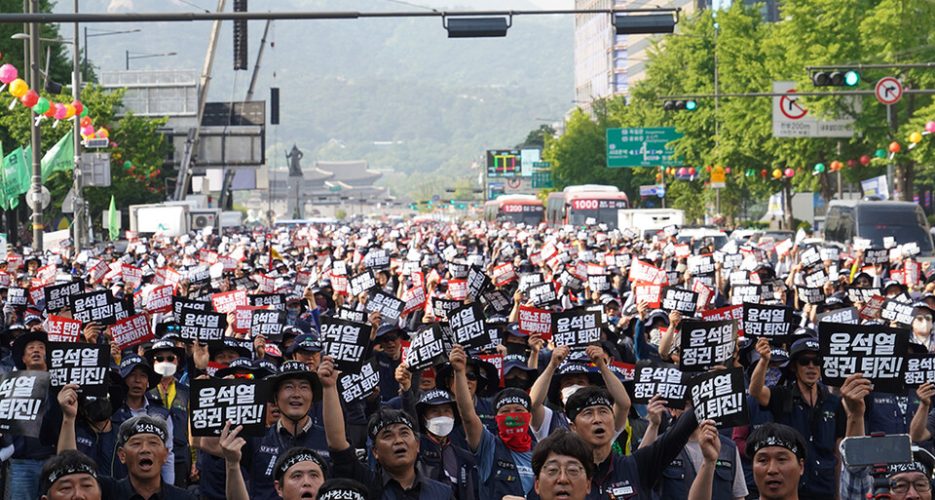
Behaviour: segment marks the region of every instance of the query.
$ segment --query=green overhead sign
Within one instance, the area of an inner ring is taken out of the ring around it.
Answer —
[[[674,127],[654,127],[652,128],[614,128],[606,130],[607,158],[607,167],[612,168],[622,168],[664,166],[675,166],[681,164],[670,143],[682,137],[683,134],[676,132]]]

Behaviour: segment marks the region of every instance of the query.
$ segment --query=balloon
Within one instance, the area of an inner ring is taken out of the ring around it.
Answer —
[[[83,108],[81,112],[79,113],[81,117],[86,117],[89,113],[88,109],[87,108]]]
[[[82,103],[78,100],[74,100],[71,104],[75,109],[75,114],[79,115],[80,116],[84,109],[84,107]]]
[[[684,167],[682,167],[678,169],[678,176],[683,177],[688,175],[688,172],[686,168]]]
[[[105,138],[109,137],[109,133],[107,129],[106,129],[102,127],[98,129],[97,134],[100,137]]]
[[[655,177],[655,178],[657,182],[661,182],[663,178],[663,176],[661,173],[657,173]]]
[[[817,163],[814,167],[814,171],[817,173],[824,173],[826,169],[826,166],[822,163]]]
[[[3,64],[0,68],[0,82],[7,85],[18,78],[18,70],[13,65],[9,64]]]
[[[705,166],[705,168],[706,172],[710,172],[712,171],[712,167],[709,165]]]
[[[794,177],[795,173],[795,171],[791,168],[786,168],[784,173],[786,177],[790,178]]]
[[[67,111],[64,105],[60,103],[55,103],[54,105],[55,111],[53,115],[55,119],[60,120],[64,120],[66,115]]]
[[[93,126],[89,125],[81,127],[81,131],[82,135],[90,136],[94,134],[94,130]]]
[[[848,168],[854,168],[856,167],[858,163],[857,161],[853,159],[849,159],[846,164]]]
[[[912,132],[909,137],[909,141],[913,144],[918,144],[922,139],[922,134],[918,132]]]
[[[859,159],[859,161],[861,165],[866,166],[870,164],[871,160],[871,158],[867,155],[862,155]]]
[[[75,114],[75,107],[70,104],[65,104],[66,114],[65,118],[68,119],[72,118]]]
[[[730,174],[731,172],[731,168],[726,166],[724,170],[726,174]]]
[[[9,93],[15,97],[19,98],[23,96],[29,89],[28,84],[24,80],[16,78],[9,85]]]
[[[83,128],[84,127],[92,126],[92,122],[90,118],[86,116],[80,119],[80,124]]]
[[[48,100],[44,97],[39,97],[36,103],[33,107],[34,113],[39,114],[43,114],[47,112],[49,108],[50,104]]]
[[[888,151],[891,153],[899,153],[901,150],[901,145],[897,142],[895,141],[889,144]]]
[[[38,93],[34,90],[30,89],[20,98],[20,102],[25,106],[31,108],[37,104],[39,97]]]
[[[772,171],[772,177],[777,180],[781,178],[783,174],[782,170],[778,168],[777,168]]]
[[[54,103],[50,103],[48,110],[43,115],[49,118],[53,118],[55,114],[57,109],[55,104]]]
[[[762,178],[766,178],[768,173],[766,169],[762,169],[760,173],[760,174]]]
[[[688,169],[688,174],[691,176],[695,176],[697,172],[695,168],[696,167],[692,167]]]
[[[935,121],[930,121],[926,123],[925,127],[925,131],[931,133],[935,133]]]
[[[830,166],[832,172],[836,172],[840,170],[843,166],[843,165],[840,161],[834,160],[836,161],[832,161]]]
[[[886,157],[886,154],[885,150],[881,148],[882,149],[877,149],[874,154],[876,158],[881,158],[881,159]]]

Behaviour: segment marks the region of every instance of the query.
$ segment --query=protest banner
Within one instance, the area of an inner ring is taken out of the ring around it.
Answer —
[[[889,263],[889,250],[884,248],[870,248],[864,251],[863,263],[871,265],[880,264],[885,264]]]
[[[140,285],[142,281],[142,269],[128,264],[122,264],[121,269],[121,274],[127,290],[130,291],[136,290]]]
[[[378,312],[383,319],[384,324],[398,321],[405,307],[405,303],[399,299],[382,291],[372,292],[364,308],[368,313],[373,312]]]
[[[872,288],[849,287],[847,290],[849,300],[853,303],[865,303],[871,299],[871,298],[880,293],[878,289]]]
[[[799,300],[807,304],[818,304],[823,303],[826,299],[823,288],[819,287],[815,287],[811,288],[807,287],[797,287],[796,291]]]
[[[149,327],[147,319],[145,315],[140,314],[117,321],[110,329],[111,334],[113,341],[118,347],[122,351],[126,349],[154,339],[154,336]]]
[[[349,291],[352,296],[356,297],[365,292],[366,292],[378,286],[374,274],[370,269],[352,277],[349,281]]]
[[[332,356],[337,368],[347,373],[356,372],[360,369],[363,362],[363,357],[370,343],[371,327],[366,324],[353,322],[336,318],[321,317],[321,336],[323,355]]]
[[[508,314],[513,306],[513,302],[511,298],[501,290],[487,290],[481,294],[482,301],[494,309],[495,312],[499,314]]]
[[[794,309],[783,306],[745,303],[742,306],[744,335],[756,338],[767,337],[773,345],[779,345],[787,342],[792,334],[795,323]]]
[[[487,332],[486,324],[483,309],[480,305],[475,303],[461,307],[449,312],[449,324],[454,335],[454,342],[466,348],[476,347],[479,348],[489,344],[491,340]]]
[[[432,305],[433,313],[439,321],[448,321],[448,316],[449,312],[453,311],[462,305],[460,301],[443,299],[434,297],[432,299]]]
[[[215,293],[211,295],[211,301],[214,311],[219,313],[226,314],[235,311],[238,306],[244,306],[249,304],[246,290],[241,289],[220,293]]]
[[[25,307],[28,303],[28,291],[26,288],[16,287],[10,287],[7,291],[7,304],[16,307]]]
[[[180,323],[183,312],[188,311],[208,311],[211,306],[211,302],[193,300],[177,296],[173,296],[173,314],[176,322]]]
[[[351,373],[342,375],[339,379],[339,387],[342,398],[345,403],[350,403],[364,399],[372,393],[379,384],[380,380],[380,374],[376,360],[363,364],[360,368],[359,373]]]
[[[238,306],[234,311],[234,321],[231,326],[234,333],[241,334],[245,334],[250,333],[253,316],[253,311],[264,309],[264,307],[256,306]]]
[[[286,310],[286,299],[284,294],[280,293],[268,293],[266,294],[260,294],[248,295],[249,305],[254,306],[266,307],[278,310]]]
[[[582,309],[573,309],[552,314],[552,339],[556,346],[568,345],[572,348],[584,349],[587,345],[600,340],[600,334],[602,325],[600,312]]]
[[[173,310],[173,285],[162,285],[150,289],[145,296],[143,308],[151,314],[168,313]]]
[[[859,324],[859,315],[857,309],[854,307],[848,307],[830,311],[817,315],[815,321],[817,324],[825,321],[834,323]]]
[[[239,436],[248,437],[260,437],[266,433],[265,423],[267,394],[269,390],[267,381],[236,378],[237,379],[215,379],[195,379],[191,380],[190,411],[190,425],[192,437],[215,437],[220,435],[227,422],[231,422],[231,427],[244,426]]]
[[[667,408],[684,409],[687,385],[686,380],[681,370],[676,365],[648,360],[641,360],[636,363],[634,381],[633,402],[637,404],[648,404],[653,397],[658,394],[665,400]]]
[[[468,271],[467,280],[467,295],[476,301],[489,286],[491,282],[489,277],[486,275],[481,267],[473,264]]]
[[[102,396],[106,394],[108,389],[107,375],[110,365],[110,351],[108,345],[100,345],[54,342],[50,342],[47,347],[47,356],[51,387],[59,388],[69,384],[74,384],[78,386],[77,393],[94,396]]]
[[[46,286],[44,289],[45,306],[47,311],[56,312],[71,305],[71,297],[79,294],[84,291],[84,283],[80,281],[72,281],[72,282],[55,285]]]
[[[549,307],[559,301],[559,299],[553,284],[549,282],[550,283],[541,283],[533,285],[528,289],[528,294],[530,299],[536,307],[543,308]]]
[[[282,341],[283,329],[286,325],[286,312],[272,309],[254,309],[251,314],[250,327],[250,336],[254,338],[258,336],[262,336],[270,341],[277,342]]]
[[[521,273],[519,276],[519,282],[518,291],[525,293],[527,293],[529,288],[534,285],[539,284],[544,282],[543,275],[540,271],[535,273]]]
[[[657,308],[660,306],[662,298],[662,293],[664,286],[660,284],[656,284],[645,282],[636,282],[633,286],[633,293],[635,298],[635,302],[639,304],[643,302],[647,302],[650,308]]]
[[[101,260],[95,260],[93,264],[89,264],[88,271],[87,271],[90,278],[90,283],[96,283],[100,281],[108,271],[108,267],[106,263]]]
[[[466,279],[469,272],[469,265],[461,261],[459,262],[450,262],[448,266],[448,270],[452,278],[457,279]]]
[[[180,337],[184,340],[190,342],[197,341],[203,343],[210,341],[222,340],[227,326],[226,315],[219,313],[207,311],[193,311],[187,310],[183,312],[180,323]]]
[[[47,333],[49,342],[77,342],[82,331],[82,324],[80,321],[54,315],[50,315],[44,322],[44,329]]]
[[[689,390],[696,418],[700,422],[707,419],[713,420],[719,429],[747,425],[749,421],[746,392],[746,384],[742,368],[731,368],[733,369],[715,371],[699,375],[693,378]]]
[[[443,337],[440,326],[436,324],[428,328],[424,328],[412,335],[410,346],[406,351],[405,358],[406,365],[410,372],[415,372],[444,362],[444,356],[445,352],[444,348]]]
[[[448,281],[448,292],[451,299],[462,301],[467,298],[468,294],[467,279],[452,279]]]
[[[336,318],[344,320],[359,323],[367,323],[367,317],[365,311],[358,311],[345,306],[337,308],[336,314]]]
[[[917,388],[923,384],[929,382],[935,382],[935,354],[927,353],[923,354],[919,353],[907,353],[903,379],[904,385],[908,388]]]
[[[680,367],[683,371],[705,371],[713,366],[723,364],[733,356],[736,342],[735,335],[736,323],[732,320],[710,321],[686,319],[681,322]]]
[[[389,268],[390,262],[390,258],[385,249],[371,249],[366,255],[364,259],[364,265],[369,269],[384,269]]]
[[[910,333],[906,330],[874,325],[857,325],[823,322],[818,324],[820,354],[822,365],[822,382],[830,386],[840,387],[847,376],[859,372],[873,384],[875,391],[896,393],[902,390],[903,367],[905,363],[904,355],[908,349]]]
[[[818,247],[813,245],[799,252],[799,261],[803,266],[805,268],[809,268],[822,262],[820,251]]]
[[[500,287],[505,285],[517,279],[517,276],[513,266],[511,263],[505,263],[494,267],[492,274],[492,280],[495,286]]]
[[[46,410],[48,393],[50,385],[50,373],[43,371],[20,370],[0,375],[0,434],[14,436],[38,438],[42,419]]]
[[[611,280],[609,274],[597,274],[595,275],[588,275],[587,280],[589,289],[594,292],[607,292],[611,287]]]
[[[402,300],[404,303],[403,314],[409,314],[425,306],[426,299],[425,290],[420,286],[418,287],[414,286],[407,289],[403,292]]]
[[[551,337],[552,320],[550,311],[528,306],[522,305],[519,308],[518,325],[519,331],[526,335],[540,334],[545,341],[549,341]]]
[[[667,284],[667,279],[664,271],[652,265],[641,260],[636,260],[631,263],[628,281],[635,282],[644,282],[662,285]]]
[[[114,300],[109,289],[79,294],[71,297],[71,305],[73,318],[83,323],[94,322],[107,325],[111,325],[117,322],[118,318],[118,307],[119,301]]]
[[[672,311],[677,311],[686,316],[694,316],[697,306],[698,294],[692,291],[681,288],[673,287],[667,287],[664,292],[661,306],[663,310]]]
[[[880,312],[880,317],[887,321],[895,322],[908,327],[912,327],[913,315],[913,308],[912,304],[890,299],[885,299]]]

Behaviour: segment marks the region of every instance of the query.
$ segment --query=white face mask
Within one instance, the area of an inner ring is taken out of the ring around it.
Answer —
[[[454,418],[446,416],[441,416],[426,420],[426,427],[429,432],[436,436],[445,437],[453,430],[454,424]]]
[[[576,392],[585,386],[577,385],[572,385],[561,389],[561,394],[562,404],[566,404],[569,397],[570,397]]]
[[[177,367],[175,363],[166,361],[167,362],[156,362],[153,367],[154,371],[158,374],[164,377],[168,377],[172,376],[176,373]]]

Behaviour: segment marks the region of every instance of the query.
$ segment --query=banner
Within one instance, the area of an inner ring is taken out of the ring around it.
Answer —
[[[698,298],[698,294],[692,291],[681,288],[671,287],[667,287],[664,293],[661,308],[668,311],[677,311],[689,317],[694,315],[697,307]]]
[[[82,329],[82,322],[68,318],[51,315],[44,321],[44,329],[47,333],[49,342],[68,342],[73,343],[78,342]]]
[[[54,342],[49,342],[47,355],[51,387],[59,388],[69,384],[74,384],[78,385],[77,393],[86,395],[101,396],[106,395],[108,389],[107,374],[110,364],[110,351],[108,345],[97,345]]]
[[[355,297],[376,287],[377,285],[375,277],[372,272],[372,271],[368,270],[351,278],[349,282],[350,294]]]
[[[906,364],[903,381],[907,388],[916,388],[927,382],[935,382],[935,354],[925,353],[927,354],[906,353]]]
[[[268,307],[279,310],[285,310],[286,306],[286,302],[284,294],[278,293],[269,293],[265,294],[248,295],[249,305],[260,307]]]
[[[112,325],[118,321],[118,309],[123,310],[122,305],[118,306],[119,302],[114,300],[109,290],[102,290],[75,295],[71,297],[73,318],[84,323],[94,322],[106,325]]]
[[[591,343],[600,341],[600,336],[602,324],[600,312],[583,309],[574,309],[552,314],[552,340],[556,346],[568,345],[573,348],[584,348]]]
[[[235,311],[238,306],[245,306],[249,304],[246,290],[236,290],[222,293],[215,293],[211,295],[211,301],[214,311],[219,313],[226,314]]]
[[[401,300],[382,291],[372,292],[365,306],[365,310],[369,313],[374,312],[378,312],[382,317],[384,324],[394,323],[398,321],[406,304]]]
[[[768,338],[773,345],[779,345],[787,342],[792,335],[795,320],[794,309],[782,306],[745,303],[742,305],[744,332],[745,336]]]
[[[245,334],[250,333],[253,319],[253,311],[260,310],[264,307],[252,306],[238,306],[234,312],[234,321],[231,326],[234,333],[239,334]]]
[[[432,297],[432,307],[434,316],[436,317],[438,321],[448,321],[448,314],[458,308],[462,305],[460,301],[450,300]]]
[[[518,291],[525,293],[528,291],[531,286],[542,283],[544,281],[542,273],[536,272],[538,273],[524,273],[519,275],[519,284]]]
[[[409,348],[406,352],[405,359],[406,364],[410,372],[415,372],[433,366],[436,362],[440,363],[444,362],[444,349],[443,336],[440,326],[436,324],[430,328],[426,328],[412,335],[412,339]]]
[[[890,299],[886,299],[883,303],[880,313],[880,317],[885,320],[898,323],[911,328],[913,319],[913,307],[911,303],[905,303]]]
[[[405,304],[402,313],[405,314],[409,314],[424,307],[426,300],[425,290],[420,286],[413,286],[404,291],[402,298],[402,300]]]
[[[345,306],[337,308],[336,314],[336,318],[344,320],[359,323],[367,323],[367,316],[365,312],[352,309]]]
[[[705,371],[716,365],[722,365],[732,358],[735,350],[735,332],[736,324],[733,320],[715,321],[701,321],[686,319],[681,322],[681,347],[680,368],[684,371]]]
[[[16,287],[10,287],[7,291],[7,304],[16,307],[23,307],[28,305],[28,291],[26,288]]]
[[[73,281],[73,282],[56,285],[47,286],[43,289],[45,297],[46,310],[50,312],[56,312],[71,305],[71,297],[79,294],[84,291],[84,283],[80,281]]]
[[[557,303],[559,299],[554,286],[551,282],[532,285],[528,290],[528,294],[530,299],[536,307],[545,308]]]
[[[117,321],[110,329],[111,334],[114,342],[121,351],[148,341],[152,341],[154,336],[149,327],[146,315],[139,314]]]
[[[823,313],[816,316],[815,323],[827,322],[836,323],[855,324],[859,324],[859,315],[855,307],[848,307]]]
[[[511,310],[513,303],[512,298],[502,291],[500,290],[489,290],[482,293],[482,301],[491,307],[498,314],[508,314]]]
[[[494,267],[492,275],[493,273],[492,279],[495,286],[500,287],[505,285],[517,279],[516,273],[511,263],[505,263]]]
[[[369,250],[364,259],[364,264],[367,269],[384,269],[389,267],[390,263],[390,258],[386,250],[383,249]]]
[[[674,364],[655,362],[648,360],[641,360],[636,364],[634,384],[633,402],[637,404],[648,404],[651,398],[658,394],[665,400],[667,408],[683,409],[685,404],[686,381],[682,372]]]
[[[471,347],[480,348],[489,344],[491,340],[487,332],[485,320],[482,308],[479,304],[471,304],[459,308],[449,313],[449,322],[454,338],[454,342],[462,346],[466,349]]]
[[[6,435],[31,437],[38,438],[50,384],[50,376],[49,372],[23,370],[0,375],[0,432]]]
[[[808,304],[818,304],[823,303],[826,299],[823,288],[817,287],[812,288],[804,287],[797,287],[796,291],[799,300]]]
[[[889,189],[886,175],[883,175],[860,181],[864,197],[877,197],[882,200],[889,200]]]
[[[144,302],[144,309],[151,314],[164,313],[170,313],[173,309],[173,285],[162,285],[150,289],[146,295]]]
[[[822,381],[827,385],[840,387],[847,376],[859,372],[873,383],[875,391],[896,393],[902,390],[902,371],[905,361],[904,355],[908,349],[910,333],[905,330],[872,325],[868,326],[822,322],[818,324],[819,344],[822,366]]]
[[[729,370],[716,371],[699,375],[691,380],[690,392],[696,418],[700,422],[707,419],[713,420],[719,429],[741,426],[749,424],[745,379],[741,368],[733,368]]]
[[[231,422],[231,427],[244,426],[239,436],[250,437],[260,437],[266,433],[265,418],[269,390],[267,382],[263,380],[238,379],[195,379],[191,380],[190,413],[190,424],[192,436],[219,436],[227,422]]]
[[[254,338],[258,336],[263,336],[268,340],[274,342],[282,341],[283,329],[287,321],[285,311],[266,309],[256,309],[251,312],[250,329],[250,336]]]
[[[190,311],[186,310],[183,314],[180,323],[180,337],[184,340],[190,342],[197,340],[202,343],[213,341],[223,340],[225,331],[227,327],[226,315],[208,311]]]
[[[647,302],[650,308],[658,308],[661,303],[662,292],[664,287],[663,285],[644,282],[636,282],[633,286],[633,292],[636,304],[640,304],[642,302]]]
[[[335,318],[321,317],[321,338],[323,350],[323,355],[333,356],[336,367],[346,373],[354,373],[360,370],[363,362],[363,358],[370,343],[371,327],[366,324],[353,322]]]
[[[640,260],[632,261],[628,278],[628,281],[635,282],[644,282],[656,284],[666,284],[667,282],[665,271],[645,262]]]
[[[452,279],[448,281],[448,294],[451,299],[455,300],[464,301],[468,295],[467,279]]]
[[[341,395],[346,404],[361,400],[370,395],[379,384],[380,380],[380,373],[375,360],[365,363],[360,368],[359,373],[351,373],[341,376],[338,381]]]
[[[472,299],[477,300],[481,295],[489,286],[491,282],[489,277],[484,272],[482,268],[478,266],[471,266],[467,276],[468,297]]]
[[[518,327],[520,332],[526,335],[540,334],[545,341],[551,340],[551,329],[552,325],[551,312],[547,310],[539,309],[533,307],[521,305],[518,311]]]

